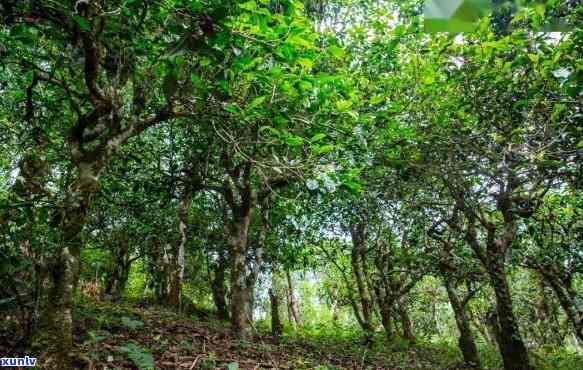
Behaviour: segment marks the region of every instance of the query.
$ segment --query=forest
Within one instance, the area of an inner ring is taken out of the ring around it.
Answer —
[[[581,370],[583,361],[583,2],[572,0],[0,0],[0,366],[57,370],[82,369],[264,369]]]

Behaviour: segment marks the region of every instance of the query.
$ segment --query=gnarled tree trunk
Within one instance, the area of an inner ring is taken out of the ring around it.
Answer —
[[[129,275],[129,270],[133,261],[130,257],[129,242],[124,236],[121,240],[117,241],[118,245],[112,250],[113,258],[110,264],[106,277],[104,293],[105,295],[110,297],[115,301],[119,300],[123,295]]]
[[[511,296],[504,264],[503,257],[491,258],[488,268],[488,272],[492,286],[494,290],[496,299],[496,310],[499,326],[500,333],[498,341],[504,364],[506,370],[531,370],[527,351],[518,328],[518,324],[512,308],[513,308]]]
[[[403,331],[403,337],[411,342],[415,342],[416,338],[414,334],[413,329],[412,323],[410,319],[406,305],[403,301],[398,304],[398,309],[401,323]]]
[[[48,269],[49,280],[48,301],[41,316],[41,322],[37,336],[41,344],[45,346],[43,363],[44,369],[71,369],[71,360],[70,356],[73,342],[72,333],[72,320],[73,296],[78,282],[80,270],[80,255],[82,242],[80,234],[86,222],[87,208],[91,202],[94,195],[99,189],[97,177],[98,171],[88,164],[82,163],[78,165],[80,173],[79,180],[72,187],[66,202],[64,214],[57,214],[54,221],[61,223],[62,237],[62,245],[59,251],[51,261]]]
[[[476,344],[470,326],[470,321],[467,314],[464,302],[459,298],[455,288],[454,282],[448,277],[444,275],[444,282],[452,308],[454,312],[456,323],[459,333],[459,337],[458,344],[463,356],[465,364],[473,368],[481,368]]]

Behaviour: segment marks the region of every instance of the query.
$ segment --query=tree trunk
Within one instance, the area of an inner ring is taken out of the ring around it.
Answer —
[[[279,310],[279,297],[278,297],[275,285],[269,289],[269,293],[271,308],[271,326],[272,336],[277,339],[280,337],[283,331],[283,327],[281,321]]]
[[[364,266],[366,266],[365,257],[365,247],[366,231],[364,223],[359,223],[352,226],[350,231],[353,245],[351,256],[351,263],[360,297],[362,316],[362,327],[365,332],[370,334],[374,331],[372,324],[373,303],[371,294],[368,288],[365,275],[366,273]]]
[[[392,312],[391,307],[384,303],[381,303],[379,309],[380,310],[381,322],[383,326],[387,339],[391,339],[392,338],[394,334],[393,323]]]
[[[331,318],[334,325],[336,325],[338,321],[339,315],[337,291],[337,287],[333,286],[330,292],[330,297],[332,301],[331,306]]]
[[[104,291],[104,295],[111,297],[112,301],[117,301],[121,299],[125,290],[129,276],[129,270],[132,263],[124,261],[120,261],[113,266],[107,277],[106,284]]]
[[[217,263],[214,268],[214,276],[211,283],[212,292],[213,300],[217,310],[217,315],[219,319],[224,321],[229,320],[229,314],[227,306],[226,297],[227,292],[225,284],[225,272],[227,267],[226,264],[227,263],[224,250],[220,249]]]
[[[338,303],[335,299],[332,303],[331,310],[332,314],[331,316],[332,322],[335,326],[338,322],[339,314],[338,306]]]
[[[79,169],[80,173],[78,181],[66,201],[66,213],[56,216],[62,226],[62,248],[50,268],[49,276],[50,286],[48,296],[48,302],[42,315],[39,335],[41,342],[47,347],[44,362],[45,369],[67,369],[71,368],[70,354],[73,342],[72,335],[72,320],[73,296],[78,282],[80,270],[80,254],[82,243],[80,234],[86,222],[87,209],[94,194],[99,190],[96,173],[91,171],[86,166],[80,165]]]
[[[375,293],[377,298],[381,320],[387,339],[392,339],[394,334],[393,323],[393,303],[387,294],[386,288],[380,281],[374,288]]]
[[[576,335],[583,343],[583,308],[578,306],[576,293],[573,289],[562,284],[560,280],[550,272],[545,270],[541,269],[541,274],[552,288],[569,321],[573,327]]]
[[[253,323],[253,315],[255,308],[255,288],[258,278],[261,266],[263,262],[263,248],[265,241],[266,233],[266,229],[262,226],[261,234],[258,242],[255,248],[255,254],[251,269],[248,274],[245,280],[246,288],[245,292],[248,316],[249,321]]]
[[[288,288],[287,293],[288,309],[290,314],[294,321],[296,326],[301,326],[302,324],[297,301],[295,298],[294,288],[293,281],[290,274],[289,270],[286,270],[286,277]]]
[[[488,271],[493,289],[494,288],[496,300],[496,310],[500,333],[498,340],[501,354],[503,359],[505,370],[531,370],[527,351],[522,339],[512,307],[513,307],[505,269],[504,266],[503,256],[491,256]]]
[[[472,368],[481,368],[477,348],[470,326],[470,321],[463,303],[459,299],[453,283],[449,277],[444,276],[444,282],[452,308],[454,312],[457,327],[460,335],[459,338],[458,343],[464,359],[465,364]]]
[[[130,241],[123,237],[118,242],[117,247],[112,250],[113,258],[107,272],[104,293],[104,295],[111,297],[115,301],[119,300],[122,296],[129,276],[129,270],[131,266],[129,242]]]
[[[487,324],[484,323],[484,320],[481,320],[477,318],[469,312],[468,313],[471,317],[471,324],[473,324],[477,331],[478,331],[485,341],[495,346],[497,345],[497,343],[495,339],[490,332]]]
[[[244,338],[249,337],[249,324],[247,308],[248,308],[248,299],[246,288],[246,267],[245,263],[246,257],[248,231],[251,214],[249,209],[245,214],[236,216],[231,228],[230,240],[232,265],[231,276],[231,323],[233,332],[237,337]]]
[[[80,234],[86,222],[87,207],[98,188],[97,177],[91,173],[81,171],[80,179],[67,199],[67,208],[65,213],[55,217],[62,223],[62,248],[49,266],[49,285],[48,300],[41,318],[41,323],[37,335],[38,341],[44,348],[43,364],[45,369],[51,370],[72,368],[70,357],[73,343],[72,332],[72,320],[73,296],[78,282],[80,270],[80,254],[82,243]]]
[[[415,338],[411,321],[405,304],[402,301],[398,306],[399,313],[403,330],[403,337],[408,340],[412,342],[416,342],[416,338]]]
[[[72,369],[70,354],[73,345],[72,332],[72,310],[73,302],[75,270],[78,263],[78,257],[67,247],[63,247],[59,258],[50,268],[49,279],[50,287],[47,297],[48,301],[41,316],[41,321],[37,335],[38,343],[42,346],[44,351],[43,368],[51,370],[66,369]]]
[[[536,306],[536,319],[538,322],[540,341],[539,346],[550,344],[556,346],[560,346],[564,345],[564,339],[560,332],[560,325],[557,316],[557,308],[549,295],[553,294],[548,291],[552,289],[543,276],[540,273],[535,276],[538,283],[539,293],[539,297]]]
[[[188,212],[191,199],[189,189],[185,189],[181,201],[177,214],[180,237],[178,244],[174,250],[171,260],[172,264],[170,270],[171,275],[169,279],[169,305],[177,309],[180,309],[181,288],[184,276],[185,266],[185,250],[187,239],[187,232]]]

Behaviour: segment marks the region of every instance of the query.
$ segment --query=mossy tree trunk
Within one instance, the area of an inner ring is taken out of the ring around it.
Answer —
[[[211,278],[211,285],[213,301],[217,310],[217,315],[220,320],[229,320],[229,313],[226,299],[227,291],[225,283],[226,279],[227,260],[224,249],[222,247],[218,252],[218,259],[212,267],[213,275]]]
[[[539,271],[544,279],[552,289],[565,313],[568,320],[571,324],[578,339],[583,342],[583,306],[577,293],[573,286],[571,274],[563,274],[563,276],[556,271],[559,269],[554,269],[550,266],[539,266]]]
[[[169,291],[168,304],[176,309],[180,309],[180,301],[185,268],[185,250],[188,237],[187,233],[188,221],[188,212],[190,207],[191,199],[190,189],[187,188],[183,190],[180,204],[177,213],[179,236],[178,242],[172,252],[170,259]]]
[[[78,283],[80,268],[80,254],[82,245],[81,232],[85,224],[88,211],[88,206],[99,189],[97,177],[99,170],[86,163],[79,163],[79,179],[71,188],[64,208],[61,212],[54,215],[53,223],[61,225],[61,244],[57,253],[51,260],[48,268],[49,286],[47,298],[47,303],[41,316],[41,322],[37,336],[40,345],[44,346],[43,365],[45,369],[71,369],[71,352],[73,343],[72,332],[72,322],[73,296]]]
[[[366,230],[366,226],[364,222],[358,222],[350,225],[350,233],[352,241],[351,264],[357,287],[360,298],[361,314],[361,325],[367,336],[371,336],[374,329],[372,326],[372,318],[374,309],[372,296],[368,286],[366,273],[368,273],[365,251],[367,234]]]
[[[470,321],[468,317],[466,309],[467,299],[460,299],[459,295],[455,287],[455,284],[449,276],[445,275],[444,278],[444,283],[455,318],[459,334],[458,344],[463,356],[466,365],[471,368],[481,368],[477,348],[470,325]]]
[[[409,315],[406,303],[403,299],[398,305],[398,310],[402,327],[403,333],[403,337],[411,342],[416,342],[416,338],[414,334],[413,326]]]
[[[246,279],[246,258],[248,230],[251,214],[251,210],[247,209],[240,214],[236,215],[231,226],[231,234],[229,238],[231,250],[231,298],[230,302],[231,306],[231,323],[233,332],[237,337],[244,338],[249,336],[248,303]]]

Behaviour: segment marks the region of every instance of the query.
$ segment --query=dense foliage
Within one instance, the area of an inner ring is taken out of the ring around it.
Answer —
[[[429,359],[428,369],[444,366],[521,370],[583,367],[583,197],[583,7],[578,1],[524,1],[515,6],[494,0],[493,12],[475,22],[472,29],[460,34],[424,32],[422,1],[310,0],[107,0],[6,0],[0,5],[0,354],[34,354],[45,369],[97,368],[99,342],[113,338],[114,322],[134,334],[157,323],[151,312],[142,317],[127,306],[158,307],[224,322],[240,343],[270,335],[276,343],[298,337],[355,341],[363,369],[368,350],[380,357],[404,348],[441,351],[454,359],[448,364]],[[118,354],[140,368],[171,368],[133,340],[118,347]],[[80,334],[89,316],[104,309],[129,315],[97,322],[96,330]],[[208,355],[206,368],[220,366]],[[544,32],[561,24],[561,32]]]

